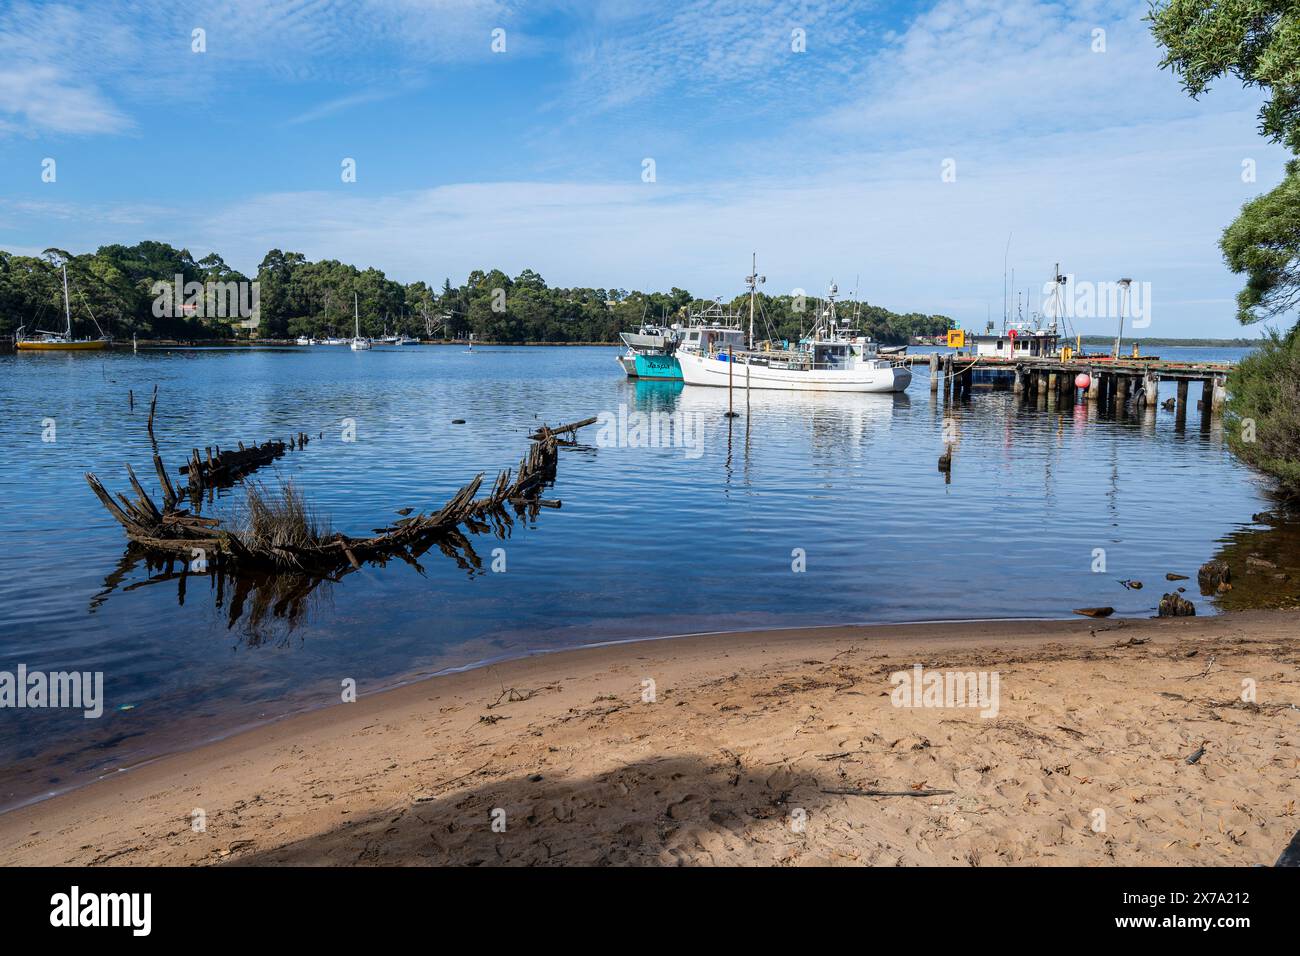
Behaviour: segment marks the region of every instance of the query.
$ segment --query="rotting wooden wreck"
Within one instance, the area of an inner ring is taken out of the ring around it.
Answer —
[[[218,445],[214,454],[213,446],[207,446],[203,455],[197,447],[192,449],[190,460],[179,468],[179,473],[186,477],[191,495],[208,488],[229,487],[254,470],[279,458],[288,450],[305,448],[309,439],[305,433],[298,433],[286,442],[281,440],[269,440],[257,445],[245,446],[241,441],[237,450],[222,450]]]
[[[154,462],[164,488],[165,503],[158,507],[127,464],[128,478],[135,496],[111,495],[93,473],[85,473],[88,484],[112,516],[122,525],[130,540],[148,550],[189,559],[196,550],[224,566],[257,568],[332,577],[360,567],[363,563],[398,558],[416,565],[415,558],[434,544],[450,555],[466,542],[459,528],[478,533],[491,531],[502,537],[512,522],[506,507],[512,505],[519,516],[546,507],[559,507],[561,502],[542,499],[541,490],[555,477],[558,458],[557,432],[572,432],[586,422],[553,429],[544,427],[532,436],[534,441],[516,469],[500,472],[485,497],[478,497],[485,477],[481,472],[436,511],[409,516],[377,529],[371,537],[353,537],[337,532],[306,544],[254,543],[244,530],[225,527],[219,519],[204,517],[180,508],[155,447]]]

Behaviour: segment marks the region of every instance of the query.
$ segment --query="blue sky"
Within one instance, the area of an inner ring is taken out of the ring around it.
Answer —
[[[1079,280],[1111,281],[1125,275],[1151,284],[1151,336],[1237,336],[1232,300],[1241,282],[1223,266],[1216,239],[1242,203],[1280,181],[1286,155],[1255,132],[1259,96],[1228,82],[1194,102],[1161,70],[1138,2],[771,3],[761,0],[537,2],[426,0],[17,3],[0,1],[0,248],[33,254],[52,244],[83,252],[105,243],[160,239],[251,271],[272,246],[379,267],[399,280],[460,281],[474,268],[535,269],[554,285],[665,289],[674,284],[708,296],[737,294],[755,249],[770,292],[822,291],[831,280],[895,311],[947,312],[969,327],[1002,313],[1005,245],[1017,288],[1036,298],[1057,260]],[[1110,320],[1081,320],[1079,332],[1111,332]],[[356,183],[340,180],[342,159],[356,159]],[[41,182],[44,159],[55,159],[57,180]],[[206,52],[192,52],[194,29],[206,31]],[[1244,160],[1254,160],[1257,181],[1242,182]],[[806,53],[791,49],[794,30],[804,31]],[[493,30],[504,30],[505,52],[493,52]],[[646,158],[655,160],[655,181],[642,181]],[[940,175],[951,159],[956,180]]]

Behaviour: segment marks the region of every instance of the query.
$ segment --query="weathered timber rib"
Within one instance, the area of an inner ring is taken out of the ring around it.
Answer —
[[[560,502],[541,499],[541,490],[555,478],[559,443],[554,432],[544,427],[513,473],[509,468],[499,473],[486,497],[478,498],[485,477],[480,473],[434,512],[412,515],[375,530],[374,536],[358,539],[338,532],[305,545],[256,543],[248,533],[223,527],[218,519],[204,518],[177,508],[174,499],[159,509],[128,467],[128,476],[137,497],[133,500],[121,494],[116,502],[93,473],[86,473],[87,483],[112,516],[122,525],[130,540],[151,551],[188,556],[197,548],[211,556],[234,565],[331,576],[357,568],[367,561],[383,561],[396,557],[411,563],[434,543],[452,553],[466,541],[458,530],[462,525],[469,531],[494,531],[502,537],[512,521],[505,505],[513,505],[518,515],[545,507],[560,507]],[[569,432],[596,420],[565,426]]]
[[[179,468],[179,472],[187,477],[191,493],[213,487],[228,487],[256,469],[281,457],[287,450],[304,447],[308,440],[305,434],[301,433],[287,441],[269,440],[259,445],[245,447],[241,442],[238,450],[221,451],[218,447],[216,456],[209,445],[205,450],[207,456],[201,455],[198,448],[192,449],[190,460]]]
[[[599,419],[596,417],[591,417],[569,424],[560,426],[553,429],[544,426],[530,436],[535,441],[540,440],[548,434],[557,435],[568,433],[576,433],[577,429],[596,423]]]

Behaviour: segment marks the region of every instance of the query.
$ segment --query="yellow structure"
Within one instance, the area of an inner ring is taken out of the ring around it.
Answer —
[[[947,347],[954,348],[960,349],[965,347],[965,330],[957,329],[947,331]]]

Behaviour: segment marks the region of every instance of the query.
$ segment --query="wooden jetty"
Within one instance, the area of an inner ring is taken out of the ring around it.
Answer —
[[[1229,363],[1168,361],[1155,357],[1121,357],[1075,354],[1063,349],[1060,355],[1010,358],[953,353],[908,356],[909,365],[929,364],[931,393],[942,391],[945,399],[969,398],[977,371],[1001,372],[1008,381],[1013,393],[1042,407],[1085,403],[1107,410],[1125,410],[1131,405],[1154,409],[1159,403],[1158,391],[1160,381],[1176,382],[1175,410],[1179,424],[1185,423],[1192,385],[1200,384],[1199,406],[1204,424],[1221,412],[1226,398],[1226,379],[1233,366]],[[1088,375],[1087,389],[1077,388],[1075,382],[1080,373]]]

